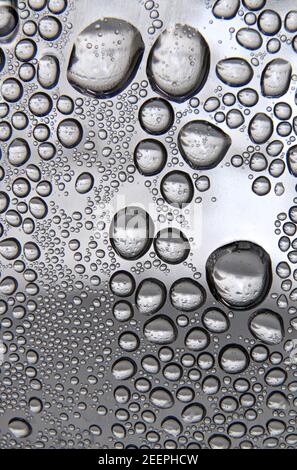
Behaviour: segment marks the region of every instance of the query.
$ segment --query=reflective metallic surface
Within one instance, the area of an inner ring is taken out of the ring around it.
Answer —
[[[0,421],[0,448],[150,448],[155,449],[296,448],[297,280],[297,258],[296,135],[297,131],[296,94],[297,13],[295,0],[0,0]]]

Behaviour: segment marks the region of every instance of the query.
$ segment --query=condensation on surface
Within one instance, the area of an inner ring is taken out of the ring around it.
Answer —
[[[297,444],[297,332],[297,204],[296,189],[297,163],[297,87],[297,16],[295,0],[1,0],[0,5],[0,448],[104,448],[199,449],[296,448]]]

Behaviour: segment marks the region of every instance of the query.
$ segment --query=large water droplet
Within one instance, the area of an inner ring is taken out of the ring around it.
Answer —
[[[292,71],[292,66],[287,60],[283,59],[275,59],[267,64],[262,74],[261,80],[262,94],[267,97],[279,97],[283,95],[288,91],[291,79]]]
[[[250,329],[254,336],[259,340],[269,345],[274,345],[278,344],[283,340],[284,332],[283,322],[281,316],[276,313],[269,310],[265,310],[258,312],[251,317],[249,324]]]
[[[216,72],[219,78],[226,84],[233,87],[238,87],[243,86],[249,83],[253,77],[253,70],[249,63],[245,59],[239,58],[226,58],[228,59],[223,59],[218,62],[216,68]]]
[[[25,420],[21,418],[14,418],[9,421],[8,427],[10,432],[17,438],[25,438],[29,436],[31,434],[32,430],[31,425]]]
[[[162,180],[160,186],[161,192],[166,202],[172,205],[180,208],[184,207],[192,201],[194,192],[194,187],[192,181],[190,177],[187,173],[181,171],[175,170],[166,174]]]
[[[172,286],[170,292],[170,299],[173,306],[177,309],[183,311],[192,311],[201,307],[204,302],[206,298],[206,294],[204,288],[200,284],[193,280],[189,278],[184,278],[175,282]]]
[[[173,228],[166,229],[162,229],[156,236],[154,243],[155,250],[158,256],[165,262],[172,264],[176,264],[180,263],[185,260],[188,256],[190,250],[190,246],[188,240],[185,236],[180,230]]]
[[[165,285],[161,282],[157,280],[153,279],[144,279],[140,284],[137,290],[135,299],[137,307],[140,312],[144,314],[152,314],[157,312],[164,305],[166,298],[166,290]]]
[[[263,248],[251,242],[240,241],[229,244],[222,247],[213,252],[208,259],[206,267],[207,279],[211,290],[214,296],[223,303],[232,308],[240,310],[244,309],[248,309],[260,303],[267,294],[271,283],[271,263],[270,258]]]
[[[228,345],[223,348],[220,352],[219,357],[219,364],[222,369],[226,372],[230,374],[237,374],[242,372],[248,367],[249,363],[249,357],[247,352],[242,346],[233,344],[235,345]]]
[[[214,15],[218,18],[226,19],[230,19],[234,17],[236,15],[240,5],[240,1],[238,0],[217,0],[214,5],[213,10],[212,10]]]
[[[177,337],[177,330],[174,324],[170,318],[164,315],[159,315],[148,321],[144,326],[144,335],[146,339],[152,343],[157,344],[169,344],[175,341]]]
[[[209,169],[218,165],[226,154],[231,144],[231,138],[220,129],[209,122],[197,120],[187,123],[181,130],[178,136],[178,141],[180,152],[188,164],[195,169]]]
[[[127,260],[134,260],[139,258],[147,252],[152,242],[154,229],[153,223],[148,213],[141,208],[134,206],[130,206],[120,210],[115,216],[110,228],[110,238],[113,246],[118,255]]]
[[[180,102],[184,101],[199,91],[203,86],[209,71],[210,54],[208,45],[199,31],[187,25],[177,24],[168,28],[159,36],[150,53],[147,66],[147,73],[152,86],[158,92],[175,101]]]
[[[104,18],[93,23],[83,30],[76,39],[69,62],[67,74],[68,79],[72,86],[84,94],[104,98],[110,97],[122,91],[134,77],[143,54],[144,46],[140,33],[134,26],[124,20],[113,18]]]

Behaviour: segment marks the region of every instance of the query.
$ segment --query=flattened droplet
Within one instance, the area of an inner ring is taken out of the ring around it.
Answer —
[[[217,299],[231,308],[241,310],[248,309],[260,303],[267,294],[270,287],[272,275],[270,258],[263,248],[251,242],[242,241],[229,244],[222,247],[213,252],[208,259],[206,266],[207,281],[213,294]]]
[[[235,345],[228,345],[224,347],[221,351],[219,355],[219,364],[222,369],[226,372],[230,374],[235,374],[243,372],[247,368],[249,364],[249,356],[246,350],[242,346],[234,344]]]
[[[248,132],[249,136],[254,143],[259,144],[264,144],[269,140],[272,135],[273,131],[273,123],[270,117],[263,113],[257,113],[250,122]]]
[[[142,57],[144,46],[140,33],[134,26],[124,20],[113,18],[104,18],[93,23],[83,30],[78,36],[74,44],[68,67],[67,76],[70,83],[77,90],[86,95],[94,96],[98,98],[105,98],[113,96],[123,90],[134,77]]]
[[[225,156],[231,144],[231,138],[220,129],[212,124],[206,121],[195,120],[188,123],[182,128],[178,136],[178,143],[180,151],[183,157],[190,166],[195,169],[209,169],[213,168],[219,164]]]
[[[164,315],[159,315],[148,321],[144,326],[144,335],[146,339],[152,343],[162,345],[166,344],[170,344],[176,340],[177,336],[177,330],[174,324],[170,318]]]
[[[134,206],[130,206],[120,210],[115,216],[110,228],[110,238],[113,246],[118,255],[127,260],[134,260],[139,258],[147,252],[152,242],[154,229],[153,223],[148,213],[141,208]]]
[[[281,97],[288,91],[290,84],[292,73],[292,66],[287,60],[278,58],[273,60],[267,64],[262,74],[261,80],[261,84],[262,92],[263,96],[274,98],[275,97]]]
[[[280,315],[272,311],[268,310],[264,310],[258,312],[254,314],[250,320],[249,325],[251,331],[254,336],[259,340],[269,345],[276,345],[280,343],[283,339],[284,334],[284,330],[283,321]]]
[[[25,438],[29,436],[32,432],[32,428],[30,424],[25,420],[21,418],[13,418],[13,419],[9,421],[8,427],[10,432],[12,433],[14,437],[19,438]]]
[[[162,32],[153,46],[148,59],[147,68],[147,74],[153,88],[161,94],[174,101],[182,102],[200,91],[204,84],[209,71],[210,55],[209,46],[199,31],[187,25],[176,24]]]
[[[223,59],[218,62],[216,68],[216,72],[221,81],[226,84],[233,87],[238,87],[243,86],[249,83],[253,77],[253,70],[249,63],[245,59],[239,58],[226,58],[228,59]]]

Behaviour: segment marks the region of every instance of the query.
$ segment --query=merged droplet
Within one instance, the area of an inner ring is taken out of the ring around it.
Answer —
[[[217,127],[206,121],[195,120],[188,123],[182,128],[178,136],[178,143],[181,154],[190,166],[195,169],[209,169],[215,167],[222,161],[231,145],[231,141],[230,137]]]
[[[147,74],[153,88],[161,94],[172,100],[179,102],[183,102],[193,95],[200,91],[203,86],[208,74],[209,69],[210,55],[209,48],[207,43],[199,31],[187,25],[177,24],[166,29],[158,38],[153,46],[148,59],[147,68]]]
[[[147,252],[152,242],[154,230],[153,223],[148,213],[141,208],[134,206],[129,206],[119,211],[114,218],[110,228],[110,239],[113,246],[118,255],[127,260],[134,260],[139,258]]]
[[[113,18],[104,18],[93,23],[83,30],[78,36],[75,41],[68,66],[67,77],[72,86],[83,94],[104,98],[110,97],[122,91],[134,77],[143,54],[144,46],[140,33],[134,26],[124,20]]]
[[[212,253],[208,259],[206,267],[207,280],[210,288],[214,296],[221,302],[234,309],[242,310],[251,308],[261,302],[267,294],[271,283],[271,263],[270,258],[263,248],[251,242],[244,241],[240,241],[223,246]]]
[[[272,311],[268,310],[264,310],[256,313],[252,316],[249,323],[249,327],[253,335],[259,340],[266,344],[270,345],[274,345],[278,344],[283,340],[284,334],[284,330],[283,321],[280,315]]]

